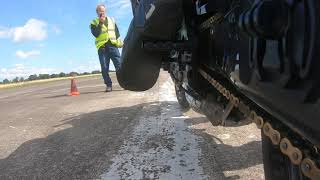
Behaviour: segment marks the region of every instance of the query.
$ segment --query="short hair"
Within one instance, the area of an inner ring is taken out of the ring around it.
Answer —
[[[107,7],[103,4],[98,4],[96,7],[96,12],[98,12],[98,8],[102,6],[102,7],[106,8]]]

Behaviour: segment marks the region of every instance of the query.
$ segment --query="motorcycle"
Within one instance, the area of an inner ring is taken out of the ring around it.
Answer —
[[[320,37],[320,2],[316,0],[165,0],[131,0],[132,10],[134,16],[125,39],[122,52],[121,67],[117,73],[119,84],[125,89],[133,91],[144,91],[150,89],[156,82],[161,68],[169,72],[174,83],[178,102],[184,110],[192,109],[207,116],[213,126],[226,125],[231,121],[239,124],[245,119],[256,124],[261,131],[264,169],[266,180],[289,179],[295,180],[310,179],[320,179],[319,157],[320,139],[320,128],[319,124],[320,110],[319,101],[320,91],[320,63],[319,59]]]

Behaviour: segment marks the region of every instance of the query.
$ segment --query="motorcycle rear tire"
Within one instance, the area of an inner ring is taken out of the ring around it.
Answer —
[[[117,71],[117,79],[121,87],[127,90],[134,91],[144,91],[149,89],[153,87],[157,80],[159,76],[161,65],[162,56],[157,53],[148,52],[141,48],[142,40],[142,35],[139,29],[135,28],[131,22],[128,32],[122,51],[120,68]]]

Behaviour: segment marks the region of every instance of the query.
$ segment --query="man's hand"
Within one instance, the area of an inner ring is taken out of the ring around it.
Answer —
[[[105,18],[106,18],[104,14],[100,14],[99,17],[99,21],[100,23],[104,23],[105,22]]]

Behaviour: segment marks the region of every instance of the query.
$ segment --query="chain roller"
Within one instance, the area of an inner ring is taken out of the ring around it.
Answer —
[[[283,138],[280,143],[280,149],[282,153],[288,156],[293,164],[298,165],[302,162],[303,155],[302,154],[301,150],[296,147],[294,147],[291,143],[289,139],[285,138]]]
[[[317,166],[315,162],[309,158],[305,158],[302,162],[300,168],[301,166],[301,169],[304,175],[308,177],[312,180],[319,180],[320,178],[320,170]]]

